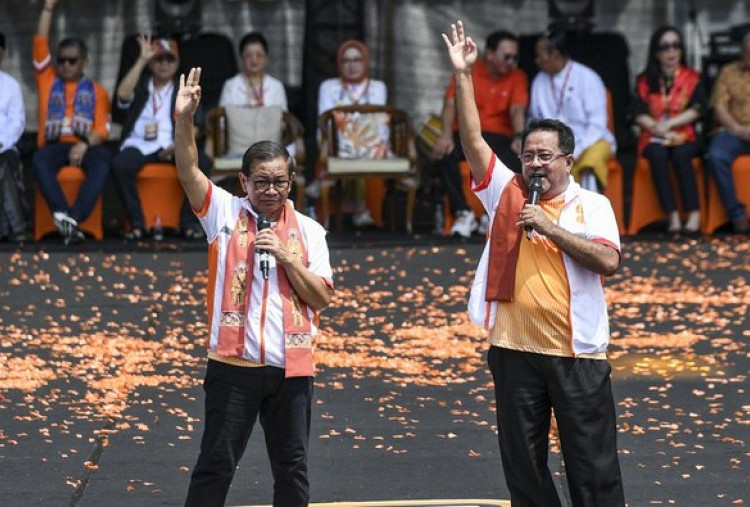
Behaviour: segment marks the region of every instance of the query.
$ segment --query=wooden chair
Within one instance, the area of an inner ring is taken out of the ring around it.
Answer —
[[[355,105],[334,108],[323,113],[319,119],[319,124],[321,135],[321,147],[318,168],[321,185],[320,210],[319,219],[324,226],[328,228],[331,213],[330,198],[330,188],[340,180],[367,178],[367,204],[376,223],[382,223],[382,201],[386,191],[381,180],[388,179],[396,179],[407,191],[405,226],[408,233],[412,233],[412,222],[418,182],[417,173],[417,156],[411,119],[404,111],[389,106]],[[393,156],[385,158],[342,158],[339,149],[339,138],[336,122],[337,113],[345,115],[370,115],[378,113],[386,113],[388,120],[389,133],[388,146]],[[341,206],[337,206],[337,227],[340,231],[342,225],[342,213]],[[395,216],[394,204],[391,200],[391,218]]]
[[[241,154],[228,155],[230,129],[227,123],[227,113],[225,108],[217,107],[208,112],[206,126],[207,139],[205,151],[207,155],[213,159],[212,180],[217,182],[230,178],[236,178],[241,168]],[[283,111],[282,116],[280,137],[276,136],[284,146],[295,145],[295,184],[296,188],[295,209],[303,210],[305,181],[302,171],[305,163],[304,128],[301,122],[292,114],[287,111]]]
[[[38,241],[48,233],[57,231],[53,218],[47,203],[38,187],[35,185],[35,207],[34,240]],[[77,167],[65,166],[56,175],[69,206],[73,204],[86,176],[85,170]],[[79,229],[98,240],[103,239],[102,211],[102,198],[100,195],[90,215],[79,224]]]
[[[157,216],[160,219],[163,227],[176,230],[180,230],[180,216],[185,197],[184,192],[179,180],[176,167],[169,163],[153,163],[145,165],[139,172],[136,181],[138,193],[145,221],[145,226],[150,229],[154,227]]]
[[[712,234],[718,229],[730,221],[720,197],[713,177],[707,177],[707,188],[706,205],[701,207],[702,213],[702,232],[706,234]],[[739,200],[747,205],[750,205],[750,155],[741,155],[733,161],[732,170],[737,195]]]
[[[662,210],[651,174],[650,164],[646,158],[639,157],[634,171],[633,180],[632,199],[628,234],[635,235],[645,226],[656,221],[667,219],[667,214]],[[701,159],[696,156],[693,160],[693,166],[696,179],[699,199],[699,206],[701,210],[706,208],[706,195],[704,178]],[[682,205],[674,172],[670,170],[670,178],[678,209],[682,211]]]

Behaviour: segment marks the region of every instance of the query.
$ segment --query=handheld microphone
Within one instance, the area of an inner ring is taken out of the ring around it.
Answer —
[[[269,253],[265,250],[260,250],[260,267],[262,275],[264,280],[267,280],[269,276],[270,263],[269,258]],[[257,226],[258,232],[271,226],[271,223],[267,215],[263,214],[258,214]]]
[[[542,179],[539,177],[533,177],[530,184],[529,189],[529,204],[535,205],[538,203],[543,190],[542,183]],[[524,229],[526,233],[527,240],[531,240],[531,233],[533,229],[531,225],[525,225]]]

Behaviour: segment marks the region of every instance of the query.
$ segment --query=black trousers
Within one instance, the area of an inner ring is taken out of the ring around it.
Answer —
[[[256,421],[258,417],[265,434],[266,445],[274,479],[274,507],[300,507],[309,504],[309,488],[307,458],[313,389],[313,377],[284,378],[284,369],[272,367],[246,368],[209,360],[204,382],[205,400],[205,424],[199,457],[192,472],[186,506],[206,507],[223,505],[237,466],[244,452]]]
[[[667,213],[673,212],[677,209],[669,176],[669,164],[670,160],[676,173],[684,208],[687,211],[699,211],[699,200],[697,183],[691,160],[700,153],[700,148],[697,143],[687,143],[673,147],[666,147],[652,143],[648,145],[643,154],[650,164],[652,177],[659,199],[662,210]]]
[[[514,507],[536,506],[548,507],[561,505],[548,465],[548,436],[552,407],[555,413],[573,506],[624,506],[624,497],[616,443],[616,417],[610,379],[611,368],[606,360],[568,358],[516,351],[492,346],[488,354],[488,364],[493,376],[495,388],[500,450],[506,480]]]
[[[26,227],[26,223],[23,211],[22,200],[23,196],[19,195],[19,191],[16,177],[19,171],[20,158],[19,153],[12,148],[0,153],[0,239],[12,233],[21,233],[25,231]]]
[[[454,216],[456,212],[468,209],[468,205],[463,193],[462,180],[459,166],[459,162],[466,159],[462,148],[459,133],[454,133],[454,150],[437,162],[444,188],[449,198],[450,209]],[[503,135],[486,132],[482,132],[482,136],[493,151],[504,164],[516,173],[521,171],[520,159],[511,149],[512,139]]]
[[[136,148],[128,147],[116,154],[112,161],[112,174],[115,181],[117,190],[133,228],[145,228],[145,220],[137,190],[137,176],[144,165],[151,163],[160,163],[165,161],[160,159],[157,152],[146,155]],[[180,224],[181,228],[189,227],[197,224],[197,220],[192,211],[187,198],[182,207],[180,215]],[[198,150],[198,165],[202,172],[208,176],[211,168],[211,162],[202,150]],[[174,160],[169,160],[168,163],[174,163]]]

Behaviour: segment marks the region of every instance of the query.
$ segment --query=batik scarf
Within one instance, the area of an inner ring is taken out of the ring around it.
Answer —
[[[225,268],[225,275],[218,337],[217,354],[224,356],[242,357],[245,348],[246,320],[251,311],[250,307],[255,245],[257,231],[255,218],[243,206],[228,245]],[[283,267],[278,266],[276,271],[279,290],[282,301],[285,359],[285,377],[310,376],[314,375],[312,327],[307,306],[294,291]],[[307,251],[302,239],[298,221],[291,204],[286,204],[276,225],[275,231],[285,248],[299,257],[303,265],[307,265]],[[259,279],[258,283],[268,283]]]
[[[81,139],[86,139],[92,128],[95,108],[95,92],[94,83],[84,76],[77,84],[74,100],[74,114],[71,127],[74,134]],[[58,77],[53,83],[50,93],[45,128],[46,141],[55,141],[61,136],[66,109],[65,82]]]

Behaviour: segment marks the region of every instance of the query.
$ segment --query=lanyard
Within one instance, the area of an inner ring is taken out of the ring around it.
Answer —
[[[552,97],[555,104],[556,110],[555,117],[559,117],[562,111],[563,105],[563,101],[565,92],[570,76],[573,67],[572,62],[570,62],[567,69],[559,95],[557,93],[555,87],[554,80],[554,76],[551,77],[550,81]]]
[[[249,89],[248,92],[248,102],[252,102],[251,98],[255,98],[255,107],[262,107],[264,104],[263,81],[263,78],[261,75],[261,83],[259,88],[256,88],[249,77],[247,81]]]
[[[369,77],[364,88],[357,98],[355,97],[349,89],[348,84],[342,81],[341,84],[342,90],[346,95],[349,100],[349,105],[358,105],[361,100],[366,97],[368,92],[370,83]]]
[[[156,118],[157,113],[161,108],[165,101],[165,97],[170,97],[173,84],[170,80],[169,85],[165,85],[162,89],[161,92],[157,91],[155,82],[153,83],[152,104],[152,113],[154,118]]]

